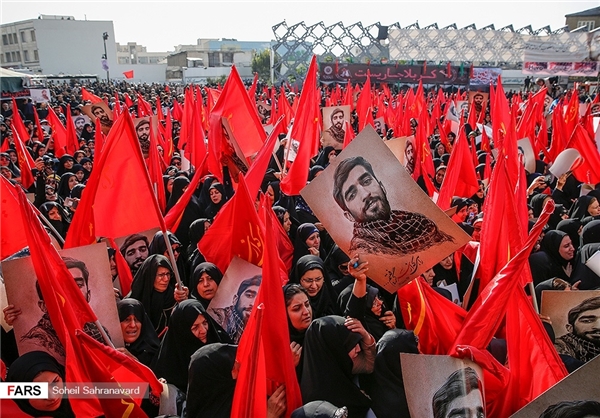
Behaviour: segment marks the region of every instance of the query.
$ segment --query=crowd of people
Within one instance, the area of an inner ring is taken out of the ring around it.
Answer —
[[[280,188],[286,136],[281,134],[282,150],[272,157],[261,187],[294,248],[288,283],[282,287],[289,329],[289,344],[304,405],[291,413],[291,417],[410,417],[398,353],[419,353],[418,338],[401,313],[399,296],[369,278],[369,262],[359,262],[358,253],[344,254],[302,197],[285,195]],[[115,249],[108,249],[117,309],[125,346],[118,350],[144,364],[174,389],[176,400],[172,415],[195,417],[230,417],[237,375],[234,367],[237,345],[252,310],[261,278],[253,278],[241,284],[230,311],[224,313],[231,326],[223,327],[207,310],[217,291],[225,273],[201,253],[198,245],[228,200],[234,196],[233,177],[225,165],[222,184],[215,175],[205,176],[186,206],[177,230],[149,238],[140,233],[129,236],[119,248],[133,276],[130,293],[124,295],[119,283]],[[126,106],[125,94],[135,104],[128,110],[135,115],[141,98],[154,106],[154,113],[171,114],[174,102],[184,105],[184,94],[173,85],[159,84],[134,85],[123,83],[49,84],[53,100],[45,104],[19,99],[15,109],[9,100],[2,103],[0,174],[17,185],[27,167],[18,159],[12,122],[18,112],[30,137],[21,138],[35,163],[34,183],[28,190],[55,240],[63,242],[95,164],[94,151],[100,136],[93,123],[84,124],[78,132],[79,151],[56,158],[48,107],[65,123],[68,108],[74,120],[85,103],[81,87],[103,99],[111,109]],[[529,261],[538,304],[543,290],[600,290],[600,277],[585,264],[600,248],[600,183],[589,185],[582,194],[582,183],[570,171],[556,178],[548,172],[548,155],[536,155],[535,171],[527,172],[530,229],[548,200],[555,200],[555,209]],[[568,311],[568,333],[556,339],[548,317],[539,316],[567,370],[571,373],[600,354],[600,298],[592,298]],[[459,252],[447,256],[422,274],[423,279],[440,295],[468,309],[473,303],[468,294],[477,261]],[[64,364],[44,350],[18,355],[14,333],[2,330],[2,359],[9,372],[0,378],[14,382],[38,381],[43,373],[61,381],[65,379]],[[456,209],[451,217],[477,244],[481,239],[482,223],[488,221],[484,209],[489,178],[485,178],[486,160],[495,158],[493,152],[472,141],[478,161],[479,188],[474,195],[453,197],[451,206]],[[173,119],[171,136],[176,150],[163,174],[167,213],[178,202],[190,184],[192,173],[182,170],[183,152],[178,149],[182,121]],[[458,132],[440,132],[447,109],[443,109],[439,123],[427,135],[436,175],[429,179],[438,193],[444,181]],[[29,416],[75,416],[66,397],[49,401],[17,400],[18,407]],[[311,160],[309,183],[334,161],[342,147],[326,146]],[[268,417],[286,416],[285,387],[280,387],[268,395]],[[468,126],[466,113],[460,127],[469,138],[481,135],[479,131],[492,126],[491,104],[481,107],[481,126]],[[566,417],[552,411],[582,408],[590,416],[600,416],[600,402],[553,405],[543,417]],[[22,312],[17,305],[3,306],[5,322],[16,325]],[[166,407],[151,399],[141,404],[148,416],[157,416]],[[384,141],[399,136],[392,126],[382,126],[378,132]],[[552,105],[568,96],[549,97],[543,116],[551,121]],[[256,101],[272,102],[268,88],[256,87]],[[394,89],[381,103],[389,106],[407,91]],[[506,350],[489,350],[501,364],[507,364]],[[424,92],[426,101],[431,104],[439,92],[434,87]],[[354,110],[348,129],[358,130],[359,118]],[[334,88],[321,87],[324,107]],[[289,89],[283,99],[293,105],[297,93]],[[582,104],[590,100],[586,92],[571,90],[570,94],[580,94]],[[527,102],[530,92],[512,94]],[[419,128],[415,119],[410,121],[413,136]],[[455,284],[458,292],[453,295],[446,287]],[[428,193],[422,177],[416,181]],[[168,245],[173,252],[175,265],[169,256]],[[552,125],[548,124],[548,137],[552,137]],[[486,416],[483,410],[472,416]],[[381,110],[373,109],[374,118]]]

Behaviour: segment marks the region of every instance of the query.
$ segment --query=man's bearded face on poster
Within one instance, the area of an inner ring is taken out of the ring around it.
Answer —
[[[346,217],[352,221],[357,222],[366,222],[390,218],[391,210],[384,188],[374,175],[361,165],[357,165],[350,171],[347,179],[342,186],[343,198],[347,209],[345,212]]]
[[[341,130],[343,127],[344,119],[344,115],[343,111],[336,111],[338,112],[334,112],[331,116],[331,120],[332,124],[336,129]]]

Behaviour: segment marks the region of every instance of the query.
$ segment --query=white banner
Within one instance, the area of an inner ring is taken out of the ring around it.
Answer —
[[[50,90],[48,89],[30,89],[30,96],[34,103],[49,102],[51,99]]]

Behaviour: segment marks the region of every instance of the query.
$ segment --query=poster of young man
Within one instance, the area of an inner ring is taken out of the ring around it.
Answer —
[[[392,152],[398,160],[405,168],[410,175],[413,173],[415,165],[415,151],[414,142],[415,138],[412,136],[408,137],[404,137],[394,138],[390,140],[384,142]]]
[[[154,134],[158,136],[158,120],[157,116],[148,116],[143,118],[135,118],[133,121],[134,127],[144,158],[148,158],[149,154],[150,144],[150,138],[151,130],[154,130]]]
[[[399,353],[406,396],[411,418],[431,418],[472,417],[485,418],[486,414],[485,408],[483,374],[479,366],[469,360],[443,356]]]
[[[83,113],[89,117],[94,124],[97,118],[100,120],[101,128],[103,134],[107,135],[110,130],[113,124],[113,114],[111,110],[105,102],[101,101],[90,105],[83,106],[82,109]]]
[[[580,367],[511,416],[511,418],[553,418],[576,417],[600,417],[600,406],[597,381],[600,373],[600,356]]]
[[[266,102],[261,100],[262,101],[257,101],[257,110],[260,118],[263,125],[267,123],[269,119],[271,112],[271,105]]]
[[[247,323],[262,280],[262,269],[238,257],[234,257],[225,273],[214,297],[211,301],[207,310],[209,314],[228,334],[232,339],[235,344],[237,344]]]
[[[393,154],[379,137],[372,127],[367,126],[318,177],[302,190],[301,195],[341,249],[351,257],[358,254],[361,261],[369,261],[368,276],[392,293],[412,279],[431,267],[466,243],[470,239],[460,228],[437,207],[412,179]]]
[[[555,335],[555,346],[560,354],[564,354],[583,362],[587,362],[600,353],[600,290],[590,290],[586,291],[542,291],[541,314],[550,317]]]
[[[48,352],[63,365],[65,360],[65,351],[51,323],[30,257],[2,262],[8,302],[22,311],[13,323],[19,354],[38,350]],[[97,244],[58,251],[86,300],[91,306],[100,322],[116,347],[123,347],[123,339],[115,301],[115,296],[111,280],[107,249],[104,243]],[[83,331],[104,344],[102,336],[95,324],[87,323]]]
[[[344,142],[346,122],[350,123],[350,112],[351,114],[350,106],[336,106],[332,107],[325,107],[322,109],[323,115],[323,128],[321,142],[323,147],[332,146],[337,150],[341,150]]]
[[[485,103],[487,103],[489,97],[489,93],[478,91],[470,91],[468,95],[468,102],[473,103],[475,111],[476,111],[477,115],[485,108]]]

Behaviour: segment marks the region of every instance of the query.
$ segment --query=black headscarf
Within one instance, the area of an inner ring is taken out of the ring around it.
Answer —
[[[324,167],[320,165],[317,164],[317,165],[312,166],[309,171],[308,181],[310,182],[316,178],[317,174],[323,171],[324,171]]]
[[[594,220],[585,225],[581,233],[581,244],[582,246],[587,244],[600,242],[600,220]]]
[[[186,250],[186,257],[188,261],[189,270],[192,272],[196,265],[204,261],[204,257],[200,253],[198,247],[199,242],[205,234],[205,223],[211,221],[207,218],[201,218],[195,220],[190,224],[188,232],[189,244]]]
[[[57,172],[58,175],[60,176],[69,171],[65,168],[64,164],[68,161],[73,161],[74,164],[75,162],[74,158],[70,155],[69,154],[65,154],[60,157]]]
[[[272,181],[268,183],[268,186],[271,186],[272,190],[273,188],[274,196],[274,206],[280,200],[281,194],[280,185],[280,181],[276,180],[278,181]]]
[[[399,354],[406,353],[419,354],[416,337],[412,331],[394,329],[386,332],[377,343],[377,352],[373,374],[365,376],[365,388],[372,400],[372,409],[378,418],[410,417],[410,415],[406,398]]]
[[[230,418],[236,381],[232,378],[231,373],[235,361],[237,346],[228,344],[215,343],[206,345],[193,353],[189,366],[189,380],[187,394],[187,418]]]
[[[176,303],[174,297],[174,289],[175,281],[172,267],[168,259],[164,256],[155,254],[148,257],[142,264],[136,273],[133,280],[130,294],[126,296],[136,299],[142,303],[146,312],[152,323],[155,330],[159,336],[167,324],[167,322],[172,310]],[[167,289],[163,292],[157,292],[154,288],[154,283],[158,267],[165,267],[171,272],[171,281]]]
[[[580,242],[579,229],[581,228],[581,224],[580,220],[576,219],[566,219],[560,221],[557,225],[555,229],[559,231],[565,232],[571,239],[573,245],[576,251],[578,250]]]
[[[187,299],[176,306],[169,320],[169,326],[161,346],[156,365],[156,372],[157,376],[165,378],[167,382],[174,385],[183,392],[187,391],[188,377],[188,371],[191,355],[206,344],[218,342],[229,342],[219,335],[215,322],[208,314],[200,302],[194,299]],[[202,342],[192,333],[191,328],[199,315],[203,315],[209,325],[206,343]]]
[[[307,271],[315,269],[319,269],[322,273],[324,278],[322,287],[317,295],[309,298],[313,313],[313,319],[329,315],[333,315],[338,313],[337,304],[337,295],[333,289],[331,282],[326,272],[322,261],[319,257],[311,255],[307,255],[300,258],[297,262],[292,272],[291,282],[301,284],[300,280]]]
[[[53,372],[65,379],[65,371],[51,355],[46,352],[38,351],[31,351],[20,356],[12,363],[8,371],[7,378],[7,382],[32,382],[37,375],[45,371]],[[15,399],[14,401],[21,410],[27,414],[34,417],[55,417],[68,418],[75,417],[70,405],[67,397],[65,396],[60,404],[59,408],[54,411],[40,411],[32,407],[28,399]]]
[[[558,224],[562,221],[564,220],[563,217],[564,215],[568,215],[568,210],[561,204],[555,204],[555,208],[548,221],[548,225],[547,225],[549,229],[557,229]]]
[[[167,212],[174,206],[184,193],[184,188],[190,184],[190,180],[186,177],[180,176],[174,179],[171,195],[167,203],[166,210]]]
[[[315,225],[311,223],[303,223],[298,227],[294,241],[294,249],[293,264],[295,264],[301,257],[306,255],[310,255],[310,252],[306,243],[306,241],[310,235],[311,235],[315,232],[319,232]],[[321,245],[319,251],[321,256],[323,252]],[[325,258],[324,254],[322,258]]]
[[[597,199],[592,196],[586,195],[578,198],[571,209],[570,213],[570,217],[574,219],[580,219],[580,220],[592,215],[588,212],[588,208],[592,201]]]
[[[55,202],[49,201],[41,205],[39,209],[42,214],[56,230],[64,240],[70,225],[69,216],[61,205]],[[54,220],[50,219],[48,214],[52,208],[57,208],[62,219],[61,221]]]
[[[329,154],[336,149],[332,146],[326,146],[319,154],[316,161],[315,160],[315,165],[321,166],[322,168],[326,168],[329,164]]]
[[[339,316],[327,316],[314,320],[306,332],[305,341],[303,348],[304,359],[301,386],[302,397],[304,402],[319,400],[325,400],[335,405],[342,405],[347,407],[349,411],[349,418],[364,418],[372,402],[368,399],[354,382],[354,377],[352,373],[353,363],[348,354],[361,340],[361,336],[351,331],[344,325],[345,319]]]
[[[70,178],[75,177],[77,176],[71,172],[66,172],[61,176],[57,191],[58,195],[62,198],[65,199],[70,196],[69,182]]]
[[[529,262],[534,283],[536,285],[550,278],[560,278],[566,281],[570,281],[569,277],[566,273],[565,269],[570,262],[562,257],[559,252],[560,245],[563,239],[568,236],[565,232],[553,230],[546,233],[541,243],[541,250],[530,255]]]
[[[326,401],[312,401],[298,408],[291,413],[291,418],[334,418],[337,416],[342,416],[337,412],[340,408]]]
[[[185,260],[184,249],[177,237],[173,234],[171,232],[167,231],[168,238],[171,245],[178,244],[180,248],[179,249],[179,256],[177,259],[177,268],[180,275],[180,279],[185,283],[187,282],[187,273],[185,264]],[[167,257],[169,256],[164,254],[167,250],[163,232],[158,230],[155,234],[149,246],[149,255],[156,254],[164,255]]]
[[[209,276],[219,285],[223,277],[223,274],[215,264],[208,262],[203,262],[196,267],[193,272],[192,276],[190,280],[190,296],[201,302],[206,309],[211,301],[203,298],[199,295],[197,288],[198,284],[203,273],[205,273]]]
[[[349,284],[346,288],[341,291],[338,298],[338,306],[343,315],[359,319],[365,328],[373,337],[377,342],[389,328],[384,323],[379,320],[380,317],[375,315],[371,309],[376,297],[379,297],[379,289],[373,286],[367,284],[367,292],[364,298],[357,298],[352,294],[353,288],[353,284]],[[352,296],[352,300],[349,304],[349,302]],[[382,314],[384,313],[382,308]]]
[[[545,200],[549,198],[551,199],[551,196],[544,194],[540,193],[533,196],[530,201],[530,204],[533,209],[533,214],[535,218],[538,218],[541,214],[542,213]]]
[[[149,367],[153,367],[153,362],[160,348],[160,343],[158,337],[150,320],[146,314],[143,306],[141,302],[132,298],[126,298],[117,302],[117,306],[119,317],[119,321],[124,322],[130,315],[134,315],[142,325],[140,334],[137,340],[129,344],[126,343],[125,346],[129,352],[135,356],[141,363]]]
[[[200,206],[203,208],[207,207],[211,202],[209,192],[209,190],[212,184],[216,179],[216,178],[211,176],[207,176],[204,180],[202,184],[202,186],[200,190],[199,201]]]
[[[221,183],[215,183],[210,186],[209,190],[214,189],[218,190],[221,194],[221,200],[216,204],[211,201],[208,205],[205,210],[206,216],[211,219],[213,219],[226,202],[227,198],[224,187]]]

